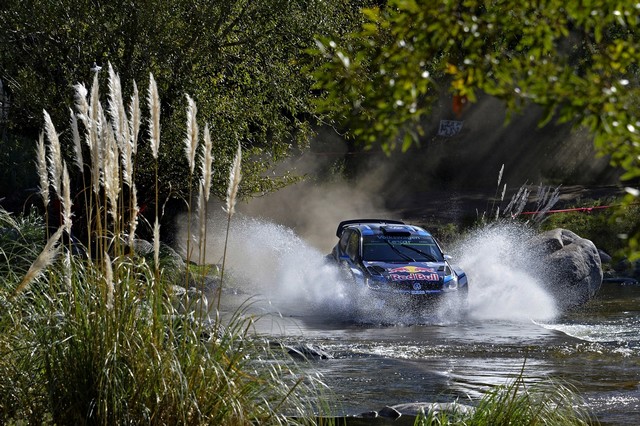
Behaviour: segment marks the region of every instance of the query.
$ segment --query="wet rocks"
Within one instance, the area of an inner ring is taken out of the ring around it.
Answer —
[[[174,249],[163,243],[160,243],[160,256],[161,266],[170,270],[185,270],[185,262],[181,255],[177,253]],[[153,262],[154,250],[154,246],[151,242],[141,239],[134,239],[133,248],[136,253],[146,258],[150,264]]]
[[[564,310],[583,304],[595,296],[599,290],[603,280],[603,273],[600,253],[592,242],[579,236],[571,231],[564,229],[558,228],[543,233],[531,239],[528,243],[532,253],[538,260],[547,284],[547,290],[552,293],[560,309]]]
[[[423,413],[428,415],[429,414],[437,415],[441,413],[445,413],[449,415],[469,415],[473,414],[474,409],[473,407],[455,402],[449,403],[436,403],[417,402],[413,403],[410,403],[395,405],[391,407],[404,415],[418,415]]]
[[[385,418],[396,419],[402,416],[402,413],[395,408],[393,407],[386,406],[378,412],[378,415]]]
[[[306,361],[310,360],[329,359],[334,359],[332,354],[317,346],[305,343],[294,345],[288,345],[277,342],[271,342],[271,347],[280,347],[288,353],[293,358]]]
[[[454,402],[450,403],[428,402],[416,402],[387,406],[378,411],[370,411],[362,413],[353,418],[362,420],[358,422],[349,421],[345,424],[362,425],[381,425],[385,424],[402,425],[414,425],[418,416],[436,416],[440,414],[445,414],[451,418],[471,416],[474,411],[474,407]]]
[[[290,355],[298,356],[302,356],[306,359],[332,359],[333,357],[330,353],[318,347],[311,345],[307,344],[303,344],[295,347],[291,347],[288,351]]]
[[[179,285],[172,285],[170,288],[170,293],[172,297],[172,304],[178,313],[199,312],[208,312],[209,301],[206,295],[194,287],[186,288]]]

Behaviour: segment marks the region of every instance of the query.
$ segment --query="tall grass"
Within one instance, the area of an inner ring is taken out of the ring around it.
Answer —
[[[491,208],[487,200],[487,209],[481,214],[477,211],[477,224],[482,225],[489,223],[507,220],[522,219],[525,208],[529,205],[533,213],[525,218],[527,223],[535,226],[539,226],[548,218],[547,214],[560,199],[560,186],[553,188],[540,184],[537,189],[536,194],[532,197],[531,187],[526,183],[520,186],[517,192],[513,194],[510,200],[505,207],[501,209],[507,189],[506,182],[500,191],[504,170],[504,163],[498,174],[497,186],[495,194],[491,201]]]
[[[10,283],[19,283],[26,274],[32,263],[43,249],[46,232],[46,225],[42,216],[32,212],[25,216],[15,217],[0,208],[0,276],[3,283],[0,287],[5,295]]]
[[[71,121],[74,163],[84,185],[73,188],[55,125],[44,112],[46,148],[43,135],[37,145],[36,157],[44,208],[50,208],[52,193],[57,197],[62,209],[58,222],[50,223],[34,214],[18,220],[0,210],[0,355],[0,424],[187,424],[228,425],[314,423],[330,424],[334,421],[314,412],[323,405],[321,383],[296,371],[293,361],[253,334],[253,318],[242,308],[223,321],[219,313],[223,295],[224,259],[214,312],[204,308],[200,296],[176,304],[174,268],[162,260],[159,232],[160,214],[157,184],[160,137],[160,99],[153,75],[149,78],[147,142],[155,164],[156,180],[155,216],[149,221],[139,221],[135,180],[135,159],[142,120],[136,85],[126,114],[119,77],[109,66],[109,97],[106,111],[100,100],[98,73],[89,92],[83,84],[76,85],[75,111]],[[500,388],[481,401],[473,416],[449,418],[440,414],[421,419],[439,424],[497,425],[504,424],[585,424],[570,390],[562,386],[538,391],[517,380],[510,387]],[[199,146],[195,103],[188,97],[188,124],[185,152],[198,205],[200,259],[205,259],[207,210],[211,182],[212,148],[208,125],[204,126],[203,144]],[[227,221],[226,243],[241,181],[242,150],[240,143],[230,170],[226,203]],[[136,231],[140,223],[152,227],[152,256],[136,252]],[[87,240],[82,248],[73,236],[73,229],[86,230]],[[82,210],[82,223],[72,213],[72,200],[86,200],[75,211]],[[206,268],[200,268],[201,290],[203,294]],[[196,179],[195,158],[200,158],[200,179]],[[188,277],[188,266],[180,273]]]
[[[571,386],[551,380],[532,384],[526,384],[522,370],[518,377],[504,385],[495,387],[484,396],[470,412],[466,409],[457,409],[455,404],[451,405],[447,411],[440,411],[437,407],[431,411],[417,415],[413,426],[509,426],[513,425],[522,426],[550,425],[559,426],[587,426],[599,424],[598,420],[592,416],[585,403]]]
[[[544,382],[528,385],[522,374],[510,383],[496,388],[481,400],[469,422],[470,425],[485,426],[515,425],[530,426],[542,424],[584,426],[597,424],[597,420],[592,417],[584,402],[573,388],[569,385],[553,381]]]
[[[89,93],[83,85],[76,85],[76,104],[71,123],[76,168],[86,187],[73,188],[56,130],[48,114],[44,113],[48,155],[41,139],[37,146],[37,166],[40,173],[43,204],[48,208],[51,188],[60,200],[63,212],[52,236],[37,235],[38,244],[27,250],[29,244],[10,246],[0,233],[3,281],[0,291],[0,423],[67,424],[184,424],[230,425],[291,423],[285,414],[293,414],[301,422],[314,422],[309,394],[315,394],[317,382],[298,374],[286,358],[276,357],[268,343],[253,337],[253,319],[241,309],[223,323],[217,312],[199,311],[187,303],[176,309],[174,283],[160,256],[159,208],[153,219],[153,260],[135,251],[138,211],[135,184],[135,161],[141,118],[136,86],[126,115],[118,74],[109,66],[109,99],[106,110],[100,102],[98,74]],[[187,159],[194,175],[196,154],[200,151],[202,179],[195,179],[199,201],[200,238],[206,238],[206,205],[211,187],[211,147],[209,128],[205,125],[204,146],[198,152],[194,102],[188,97],[189,123]],[[148,92],[148,142],[156,167],[160,140],[160,100],[152,74]],[[230,176],[229,222],[240,180],[241,154],[240,145]],[[71,200],[81,193],[89,196],[82,206],[84,222],[74,222]],[[21,224],[5,213],[0,212],[3,228],[21,234]],[[87,229],[86,250],[73,237],[73,229]],[[42,218],[26,228],[46,229]],[[223,293],[218,293],[218,308]]]

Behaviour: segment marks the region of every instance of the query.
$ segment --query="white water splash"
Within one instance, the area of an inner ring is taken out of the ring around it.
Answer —
[[[365,289],[354,285],[336,263],[326,258],[327,254],[319,251],[300,238],[289,228],[263,220],[246,217],[235,219],[228,249],[229,266],[236,276],[242,277],[250,292],[258,292],[269,298],[273,305],[285,315],[306,316],[319,315],[329,320],[348,321],[366,324],[385,325],[446,324],[459,321],[461,307],[452,303],[431,301],[418,311],[407,304],[388,305]]]
[[[228,284],[237,287],[244,293],[268,300],[278,309],[285,309],[288,314],[302,315],[310,310],[323,310],[329,312],[341,308],[348,300],[339,269],[325,259],[325,254],[312,247],[295,234],[292,229],[263,220],[237,215],[233,217],[228,241],[226,266],[228,273],[233,277]],[[223,226],[227,223],[218,217],[210,220],[207,256],[206,263],[220,263],[224,241],[223,237],[226,231]]]
[[[335,264],[326,260],[326,255],[305,242],[291,229],[265,220],[237,215],[232,220],[227,251],[226,267],[233,280],[232,286],[237,287],[246,294],[269,300],[273,307],[285,315],[302,316],[319,314],[334,320],[353,320],[366,323],[385,324],[445,323],[457,320],[457,315],[444,305],[416,317],[416,312],[392,310],[370,296],[353,291],[352,283],[344,281],[344,276]],[[463,268],[469,278],[469,316],[474,319],[491,319],[513,321],[553,319],[557,314],[555,302],[544,290],[539,280],[540,270],[533,259],[529,259],[519,243],[527,236],[524,230],[513,226],[499,227],[494,226],[476,231],[462,241],[453,262]],[[210,219],[207,256],[207,263],[221,263],[226,221],[221,216]]]
[[[460,243],[455,261],[465,270],[469,279],[469,317],[476,319],[490,319],[514,321],[547,320],[557,317],[558,313],[555,301],[545,290],[541,281],[543,266],[525,248],[523,241],[531,236],[529,232],[523,228],[515,225],[491,225],[474,231]]]

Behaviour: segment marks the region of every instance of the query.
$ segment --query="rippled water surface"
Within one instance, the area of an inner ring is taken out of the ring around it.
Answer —
[[[332,354],[332,359],[313,360],[302,365],[311,372],[319,372],[335,398],[335,410],[341,414],[354,414],[408,402],[443,402],[458,401],[471,404],[494,386],[507,383],[523,370],[527,381],[561,380],[573,385],[602,423],[616,425],[640,425],[640,286],[605,283],[596,299],[569,314],[558,313],[537,274],[512,246],[518,237],[513,230],[488,230],[471,237],[454,250],[455,258],[471,278],[469,310],[464,314],[434,307],[421,313],[390,312],[366,295],[352,292],[341,283],[339,271],[324,261],[323,254],[305,244],[290,231],[274,225],[245,220],[234,232],[250,236],[251,248],[240,244],[230,247],[230,269],[246,286],[239,290],[238,301],[247,295],[259,295],[252,309],[261,317],[256,326],[258,333],[293,345],[305,343],[317,346]]]
[[[524,366],[526,381],[560,380],[573,384],[602,423],[625,425],[640,425],[640,310],[640,288],[612,284],[603,288],[599,297],[579,311],[550,322],[460,319],[450,322],[424,318],[413,324],[383,324],[365,323],[315,312],[310,308],[308,314],[298,312],[287,317],[273,319],[267,316],[258,325],[259,332],[294,344],[304,343],[318,346],[332,354],[334,359],[312,361],[307,368],[320,372],[336,397],[338,410],[344,414],[352,414],[408,402],[447,402],[457,400],[463,402],[478,399],[494,385],[505,384],[518,375]]]

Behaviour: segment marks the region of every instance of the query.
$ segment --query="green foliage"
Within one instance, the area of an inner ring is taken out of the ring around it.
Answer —
[[[631,223],[625,223],[625,210],[620,211],[614,217],[615,224],[624,224],[624,229],[626,232],[619,234],[619,237],[626,240],[625,255],[632,262],[640,260],[640,220],[636,217],[638,205],[638,197],[640,194],[635,190],[629,189],[630,193],[626,194],[623,200],[622,205],[629,208],[631,212],[634,212]]]
[[[33,141],[7,133],[5,138],[0,143],[0,198],[6,197],[10,198],[14,195],[17,188],[28,189],[36,187],[35,170],[33,158]],[[0,132],[2,129],[2,123],[0,120]],[[25,147],[31,147],[26,150]]]
[[[49,198],[60,200],[61,226],[45,238],[48,223],[36,216],[16,219],[0,209],[0,242],[2,282],[0,300],[0,424],[172,424],[237,425],[285,423],[285,413],[313,419],[311,404],[302,398],[316,393],[318,381],[298,376],[292,359],[271,349],[268,342],[254,336],[253,319],[245,307],[229,313],[220,310],[225,282],[221,277],[208,277],[206,267],[190,268],[190,254],[185,261],[159,244],[159,209],[154,218],[153,244],[138,240],[132,138],[127,133],[130,118],[117,116],[119,101],[102,108],[97,89],[91,103],[93,112],[103,108],[107,115],[89,114],[83,117],[85,141],[94,155],[100,150],[100,157],[84,163],[88,190],[76,195],[67,177],[67,155],[51,155],[39,169],[42,187],[53,189]],[[200,233],[197,242],[199,259],[206,259],[206,215],[205,183],[197,180],[199,211],[187,210],[189,224],[197,216]],[[81,228],[89,231],[85,248],[72,238],[73,220],[84,221]],[[48,153],[59,151],[54,129],[47,125]],[[205,177],[212,173],[204,154],[198,158]],[[115,72],[110,79],[110,101],[117,97]],[[71,200],[86,196],[85,204],[74,211]],[[217,288],[217,309],[209,301]],[[189,189],[194,179],[189,173]]]
[[[112,259],[117,287],[112,304],[108,303],[104,271],[96,265],[72,256],[69,263],[61,262],[54,264],[38,285],[38,291],[28,291],[15,299],[8,298],[9,292],[2,290],[3,312],[0,321],[2,332],[0,339],[0,420],[4,425],[14,420],[40,424],[41,419],[51,419],[53,424],[256,424],[276,424],[282,421],[284,412],[273,411],[284,401],[303,412],[308,409],[289,391],[297,388],[307,394],[312,393],[311,384],[296,377],[291,360],[282,365],[268,344],[252,336],[251,317],[240,311],[224,325],[205,325],[172,308],[169,295],[148,265],[127,257]],[[154,292],[160,292],[161,298],[155,303]]]
[[[475,426],[494,425],[534,425],[543,424],[566,425],[581,425],[585,426],[593,424],[593,420],[584,403],[571,386],[552,381],[527,384],[521,374],[509,384],[497,387],[484,397],[479,403],[473,416],[466,424]]]
[[[332,60],[317,69],[318,86],[327,94],[320,106],[326,110],[340,113],[355,135],[368,144],[378,141],[389,149],[409,130],[419,131],[418,119],[428,113],[438,94],[437,85],[448,85],[450,90],[473,101],[480,90],[503,99],[511,110],[516,110],[528,101],[543,105],[551,116],[587,126],[597,134],[634,136],[637,132],[628,130],[628,125],[636,127],[634,119],[637,106],[633,101],[638,89],[632,77],[636,76],[639,40],[635,30],[639,22],[633,4],[617,7],[606,1],[592,1],[590,7],[566,5],[560,1],[531,2],[497,1],[433,2],[427,5],[410,0],[394,0],[382,9],[365,10],[368,22],[343,45],[338,45],[335,40],[323,39],[317,52]],[[407,133],[415,137],[420,133]]]
[[[633,235],[640,225],[640,205],[624,203],[622,199],[606,199],[595,201],[584,201],[573,204],[570,208],[585,209],[580,211],[554,214],[549,215],[548,219],[542,225],[543,229],[564,228],[571,230],[582,237],[593,241],[596,246],[611,255],[620,255],[627,254],[627,236]],[[608,208],[597,208],[608,206]]]
[[[511,114],[529,103],[541,105],[547,113],[541,125],[553,119],[586,128],[593,134],[596,147],[601,154],[610,156],[613,165],[622,167],[626,172],[622,179],[640,178],[640,104],[636,101],[640,96],[639,70],[640,56],[640,16],[637,3],[600,0],[570,4],[560,0],[530,1],[496,0],[487,2],[478,0],[421,2],[413,0],[391,0],[383,7],[365,10],[367,22],[344,43],[336,39],[321,38],[315,54],[329,60],[316,68],[317,86],[324,93],[318,107],[367,147],[379,143],[387,152],[401,144],[403,150],[419,140],[423,132],[419,121],[427,116],[444,88],[473,102],[481,91],[502,99]],[[639,240],[637,234],[630,242]]]
[[[42,125],[42,110],[47,108],[55,123],[68,122],[68,108],[74,97],[73,85],[92,81],[91,65],[95,62],[103,67],[99,80],[104,84],[108,62],[121,72],[125,100],[131,95],[133,80],[145,87],[152,72],[162,94],[163,138],[167,143],[160,147],[161,192],[163,201],[169,195],[184,199],[189,191],[185,187],[186,164],[180,153],[183,133],[185,93],[195,99],[199,107],[198,115],[216,129],[212,135],[215,149],[214,192],[224,197],[227,171],[239,140],[247,152],[243,195],[273,191],[295,180],[295,175],[269,176],[265,172],[296,149],[305,147],[310,133],[309,123],[312,78],[301,69],[313,59],[304,53],[316,34],[346,31],[361,21],[357,8],[363,2],[270,0],[266,1],[232,0],[163,1],[159,0],[101,2],[66,0],[52,2],[41,0],[5,0],[0,4],[0,77],[11,99],[9,118],[3,125],[10,133],[34,141]],[[152,165],[148,155],[140,155],[141,172],[138,184],[141,193],[155,185],[155,177],[144,173]],[[32,153],[32,144],[24,144],[22,152]]]
[[[481,399],[470,414],[462,410],[447,412],[430,411],[417,417],[414,426],[444,426],[463,425],[468,426],[535,425],[546,424],[550,425],[583,426],[599,424],[585,407],[584,401],[580,398],[571,386],[550,380],[533,383],[528,383],[521,373],[517,378],[504,385],[494,387]]]
[[[0,208],[0,276],[6,277],[9,282],[25,275],[34,257],[41,251],[44,246],[45,240],[45,228],[43,218],[34,214],[15,217],[4,210]]]

